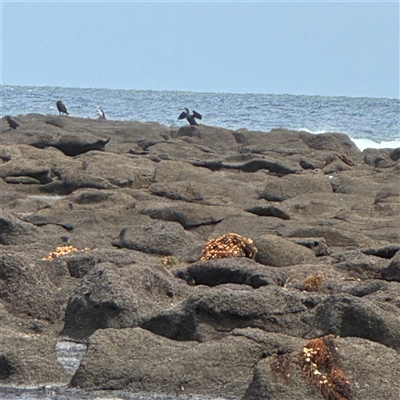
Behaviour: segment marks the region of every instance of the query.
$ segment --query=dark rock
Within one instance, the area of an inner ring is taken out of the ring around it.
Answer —
[[[390,245],[382,248],[378,248],[378,249],[373,248],[361,250],[362,252],[363,253],[367,255],[371,255],[388,259],[390,259],[400,250],[400,246],[398,245]]]
[[[359,337],[383,344],[396,350],[400,350],[400,310],[395,310],[392,308],[391,313],[368,300],[345,294],[339,294],[328,297],[316,307],[314,321],[312,324],[313,328],[309,334],[313,337],[328,334],[334,334],[343,337]]]
[[[265,285],[273,284],[283,286],[287,278],[284,272],[280,271],[279,269],[266,267],[255,263],[251,260],[247,258],[229,258],[225,259],[213,259],[196,263],[190,265],[184,270],[177,271],[176,275],[183,278],[190,284],[213,286],[230,283],[244,285],[248,285],[254,288],[258,288]]]
[[[222,168],[237,169],[246,172],[254,172],[265,169],[272,173],[280,175],[294,174],[300,170],[296,165],[291,165],[280,160],[275,160],[269,157],[263,157],[265,158],[253,159],[248,160],[241,162],[226,162],[221,165]]]
[[[10,375],[14,373],[16,369],[11,363],[9,359],[4,355],[4,354],[0,356],[0,381],[4,380],[10,377]]]
[[[267,216],[279,218],[285,220],[291,219],[290,218],[290,214],[281,207],[278,207],[274,205],[267,205],[263,206],[253,206],[246,209],[247,212],[261,216]]]
[[[342,371],[352,384],[354,399],[373,400],[377,399],[396,398],[400,386],[395,379],[390,378],[399,374],[398,362],[399,354],[383,345],[359,338],[336,338],[335,342]],[[322,395],[317,388],[310,384],[298,366],[298,348],[302,345],[285,341],[279,336],[280,344],[285,352],[281,354],[269,354],[257,363],[252,382],[243,398],[247,400],[269,399],[273,400],[288,399],[298,400],[307,399],[322,399]],[[376,372],[379,364],[383,366],[378,375]]]
[[[41,187],[41,189],[43,192],[63,195],[71,193],[78,189],[84,188],[101,189],[108,189],[115,188],[115,186],[111,184],[106,180],[100,177],[91,175],[86,173],[79,173],[81,174],[61,175],[60,176],[61,181],[55,181]]]
[[[66,119],[64,118],[59,117],[55,117],[47,116],[44,122],[47,124],[53,125],[57,127],[62,128],[66,127],[67,123]]]
[[[91,336],[88,351],[80,367],[71,382],[73,387],[89,388],[126,389],[135,392],[139,391],[196,394],[202,393],[210,395],[243,396],[246,387],[251,383],[253,366],[262,355],[263,345],[253,340],[238,336],[225,338],[217,342],[209,342],[202,344],[191,342],[176,342],[153,334],[139,328],[118,330],[114,329],[102,330]],[[119,360],[118,364],[114,365],[106,361],[107,348],[113,349],[111,357]],[[230,368],[228,373],[224,366],[225,362],[229,362]],[[175,369],[174,365],[180,365],[179,370]],[[221,363],[222,354],[226,361]],[[234,361],[240,358],[240,364]]]
[[[50,137],[46,136],[37,139],[32,142],[31,145],[38,148],[43,149],[50,146],[56,148],[61,151],[68,156],[74,156],[85,153],[92,150],[96,150],[105,151],[105,145],[109,142],[110,138],[106,139],[101,139],[91,138],[88,134],[86,137],[71,135],[59,135]]]
[[[257,248],[256,261],[262,264],[277,267],[306,263],[311,263],[316,261],[315,253],[313,251],[284,238],[272,235],[264,235],[255,238],[254,242]]]
[[[28,257],[14,252],[4,251],[0,257],[0,298],[10,311],[15,313],[22,314],[35,318],[54,322],[61,318],[63,311],[60,306],[65,300],[66,292],[57,288],[64,286],[68,289],[68,282],[59,276],[56,271],[49,271],[45,264],[33,263],[34,257]]]
[[[177,202],[173,204],[166,204],[162,202],[157,203],[153,202],[137,208],[139,213],[150,216],[153,219],[179,222],[186,230],[197,226],[204,225],[216,224],[221,221],[230,216],[245,214],[234,208],[227,207],[185,203],[181,203]]]
[[[4,178],[5,182],[13,184],[40,184],[40,181],[34,178],[27,176],[9,176]]]
[[[65,316],[65,323],[62,333],[69,336],[80,339],[89,337],[96,329],[135,327],[142,316],[148,313],[153,314],[171,306],[171,299],[168,293],[174,293],[173,285],[162,272],[147,267],[117,268],[112,264],[107,262],[98,264],[87,273],[69,300]]]
[[[90,190],[85,190],[81,193],[76,195],[75,201],[76,203],[81,204],[90,204],[103,202],[107,200],[112,194],[112,193],[102,191],[97,189],[93,190],[89,189]]]
[[[347,293],[353,296],[358,297],[363,297],[371,294],[381,290],[383,291],[387,290],[388,286],[385,282],[381,281],[373,280],[366,280],[368,281],[357,282],[329,283],[326,284],[332,294],[343,293]]]
[[[89,272],[96,264],[95,258],[90,255],[83,255],[78,257],[68,257],[67,262],[68,269],[72,277],[77,278],[81,278]]]
[[[0,216],[0,245],[10,245],[28,243],[32,243],[36,241],[41,234],[40,230],[33,225],[22,221],[17,218],[11,214],[7,212],[3,212]]]
[[[386,269],[382,271],[382,278],[388,281],[395,281],[400,282],[400,251],[397,251],[393,258],[392,259],[389,265]]]
[[[360,152],[346,135],[333,133],[319,135],[282,129],[267,132],[237,131],[204,126],[176,128],[148,123],[47,116],[31,114],[18,116],[19,128],[2,136],[0,150],[0,185],[2,209],[0,228],[0,381],[11,388],[20,387],[68,385],[74,370],[62,363],[61,344],[71,339],[89,350],[81,362],[75,352],[75,367],[82,362],[72,380],[72,385],[89,391],[67,392],[88,397],[119,395],[114,389],[127,390],[122,397],[141,391],[176,397],[180,394],[227,398],[320,400],[322,393],[305,375],[301,353],[308,340],[328,335],[336,350],[334,357],[350,385],[354,400],[384,400],[396,397],[399,391],[400,307],[399,250],[399,150],[393,149]],[[231,234],[242,235],[259,249],[255,261],[221,248],[220,254],[230,254],[231,258],[198,261],[208,240]]]
[[[332,188],[330,182],[323,174],[317,173],[309,173],[307,174],[291,175],[280,178],[271,179],[267,184],[264,190],[260,192],[259,197],[271,201],[281,201],[304,194],[321,192],[326,193],[332,193]]]
[[[293,238],[292,236],[291,240],[296,243],[300,245],[304,246],[314,251],[314,252],[317,257],[329,255],[330,253],[329,249],[324,238]]]
[[[121,231],[118,239],[113,242],[114,245],[121,248],[126,248],[154,254],[179,257],[187,255],[189,245],[195,246],[194,238],[189,232],[185,231],[181,224],[177,222],[161,221],[153,220],[149,219],[139,226],[125,228]],[[190,247],[189,251],[193,250]]]
[[[364,162],[367,164],[376,168],[388,168],[394,166],[397,160],[394,159],[397,157],[397,152],[395,152],[391,149],[374,149],[368,148],[363,151],[362,154],[364,157]],[[393,158],[391,157],[393,153]]]
[[[27,386],[42,386],[44,382],[48,385],[52,386],[59,385],[67,385],[71,377],[65,371],[57,359],[56,348],[56,339],[44,334],[40,335],[36,334],[26,334],[10,329],[5,329],[3,326],[0,330],[0,383],[8,387],[26,385],[26,381],[31,384]],[[1,389],[2,394],[4,389]]]
[[[27,181],[22,181],[22,179],[31,178],[33,184],[38,184],[36,183],[44,184],[54,181],[50,174],[50,170],[47,166],[39,165],[42,164],[35,161],[28,160],[28,162],[22,163],[18,156],[13,160],[2,166],[4,168],[0,168],[0,176],[10,183],[30,183]],[[16,181],[18,178],[19,182]]]
[[[400,158],[400,147],[393,149],[390,150],[390,158],[394,161],[398,161]]]
[[[351,141],[347,135],[340,133],[318,134],[313,134],[306,132],[300,132],[299,134],[301,138],[310,148],[318,150],[330,150],[341,153],[348,153],[350,156],[355,155],[359,155],[360,151],[357,147],[354,142]]]

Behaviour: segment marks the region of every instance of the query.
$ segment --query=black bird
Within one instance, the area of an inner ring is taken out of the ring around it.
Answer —
[[[65,114],[69,115],[69,114],[65,106],[62,101],[57,101],[56,104],[58,110],[60,115]]]
[[[184,108],[185,111],[184,111],[179,115],[178,120],[180,120],[186,118],[190,125],[198,125],[195,119],[195,118],[200,119],[202,119],[202,117],[200,114],[193,110],[192,114],[189,113],[189,109],[188,108]]]
[[[16,129],[19,125],[18,123],[9,116],[7,116],[5,117],[10,127],[10,129]]]

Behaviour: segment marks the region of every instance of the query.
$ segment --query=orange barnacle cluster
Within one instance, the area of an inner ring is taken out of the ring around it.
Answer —
[[[50,261],[61,256],[66,255],[72,252],[78,251],[79,250],[72,246],[64,246],[62,247],[57,247],[55,251],[50,252],[47,257],[43,258],[43,260],[48,260]],[[84,248],[86,249],[80,251],[86,251],[91,249],[89,248]]]
[[[317,275],[312,275],[306,278],[302,286],[303,290],[310,292],[318,292],[320,286],[324,280],[323,276],[319,274],[315,274]]]
[[[302,370],[308,380],[317,386],[325,398],[329,400],[351,400],[351,385],[344,373],[337,364],[337,356],[332,334],[325,337],[313,339],[307,342],[300,355],[300,359]]]
[[[229,233],[214,239],[209,240],[204,247],[201,254],[200,261],[219,258],[238,257],[243,257],[254,258],[257,252],[257,249],[254,244],[252,240],[244,237],[235,233]]]

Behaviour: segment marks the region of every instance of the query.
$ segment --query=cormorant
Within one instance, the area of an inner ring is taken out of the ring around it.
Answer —
[[[106,119],[104,111],[103,112],[102,108],[99,107],[97,110],[98,111],[99,119]]]
[[[202,119],[202,117],[200,114],[193,110],[192,114],[189,113],[189,109],[188,108],[184,108],[185,111],[184,111],[179,115],[178,120],[186,118],[190,125],[198,125],[195,119],[195,118],[200,119]]]
[[[10,127],[10,129],[16,129],[19,125],[18,123],[9,116],[7,116],[5,117]]]
[[[60,115],[65,114],[69,115],[69,114],[65,106],[62,101],[57,101],[56,104],[58,110]]]

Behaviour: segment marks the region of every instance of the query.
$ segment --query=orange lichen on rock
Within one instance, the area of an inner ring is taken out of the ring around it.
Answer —
[[[318,292],[320,286],[324,279],[322,275],[318,274],[314,275],[312,275],[306,278],[302,285],[303,290],[310,292]]]
[[[202,251],[200,261],[219,258],[238,257],[243,257],[254,258],[257,252],[257,249],[254,244],[252,240],[239,235],[234,233],[229,233],[217,238],[211,239],[207,242]]]
[[[50,261],[61,256],[66,255],[72,252],[78,251],[79,250],[72,246],[64,246],[62,247],[57,247],[55,251],[50,252],[47,257],[46,257],[41,260],[48,260]],[[89,248],[84,248],[86,249],[80,251],[86,251],[91,249]]]
[[[161,259],[163,260],[160,260],[159,264],[164,265],[171,268],[179,264],[179,260],[174,256],[166,256]]]
[[[308,342],[303,349],[300,356],[302,370],[308,380],[317,386],[325,398],[329,400],[351,400],[351,386],[343,371],[339,367],[337,363],[337,354],[335,345],[333,335],[329,335],[325,337],[313,339]]]
[[[291,357],[290,353],[286,353],[282,354],[278,354],[275,358],[274,357],[270,363],[270,367],[271,371],[280,376],[288,383],[291,381]]]

